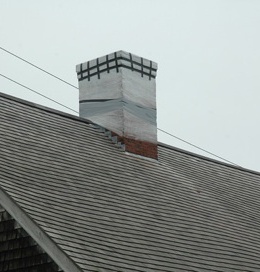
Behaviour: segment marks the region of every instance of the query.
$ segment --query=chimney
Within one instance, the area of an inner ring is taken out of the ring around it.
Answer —
[[[79,99],[80,117],[86,118],[94,123],[111,131],[114,136],[118,136],[118,141],[122,142],[125,146],[125,151],[150,158],[157,159],[157,135],[156,112],[156,85],[155,80],[157,68],[156,63],[124,51],[119,51],[78,65],[76,65],[76,71],[78,76],[79,86]]]

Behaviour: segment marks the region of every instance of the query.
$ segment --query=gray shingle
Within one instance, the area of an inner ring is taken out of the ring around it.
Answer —
[[[260,177],[259,173],[230,166],[171,147],[159,144],[159,161],[140,158],[125,153],[87,122],[79,118],[40,107],[0,94],[0,185],[69,256],[85,271],[161,271],[260,271],[260,214],[259,210],[260,198]]]

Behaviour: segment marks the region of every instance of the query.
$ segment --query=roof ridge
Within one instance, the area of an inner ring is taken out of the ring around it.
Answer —
[[[32,107],[51,113],[64,117],[77,121],[83,122],[88,124],[92,124],[96,126],[98,126],[98,125],[87,119],[71,114],[58,110],[45,106],[32,102],[28,101],[24,99],[0,92],[0,96],[13,101]],[[174,150],[178,152],[182,153],[195,157],[214,163],[228,167],[260,176],[260,172],[250,169],[233,165],[202,155],[189,151],[164,143],[158,141],[158,145],[166,148]]]
[[[206,156],[202,155],[189,151],[173,146],[160,142],[158,142],[158,145],[162,147],[176,151],[180,153],[186,154],[191,156],[199,158],[210,162],[222,165],[228,167],[245,172],[260,176],[260,172],[250,169],[233,165],[225,162],[220,161],[216,159],[210,158]]]
[[[0,92],[0,97],[2,97],[16,102],[19,103],[42,110],[47,112],[51,113],[65,117],[78,121],[84,122],[88,124],[94,124],[93,122],[85,118],[80,117],[72,114],[55,109],[45,106],[32,102],[27,100],[10,95],[2,92]]]

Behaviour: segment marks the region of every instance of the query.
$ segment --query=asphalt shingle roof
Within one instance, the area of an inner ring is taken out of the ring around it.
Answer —
[[[119,271],[123,272],[182,271],[260,271],[260,173],[234,167],[192,154],[179,149],[159,144],[159,161],[146,159],[124,153],[90,123],[78,118],[0,94],[0,185],[15,201],[83,271]]]

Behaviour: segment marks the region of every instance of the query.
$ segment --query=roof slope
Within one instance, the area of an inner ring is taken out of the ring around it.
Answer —
[[[259,271],[260,265],[260,178],[259,174],[229,166],[170,147],[159,145],[159,162],[126,154],[90,124],[78,118],[39,107],[5,95],[0,95],[0,185],[22,208],[58,245],[84,271],[120,271],[124,272],[141,271],[145,272],[164,271]]]

